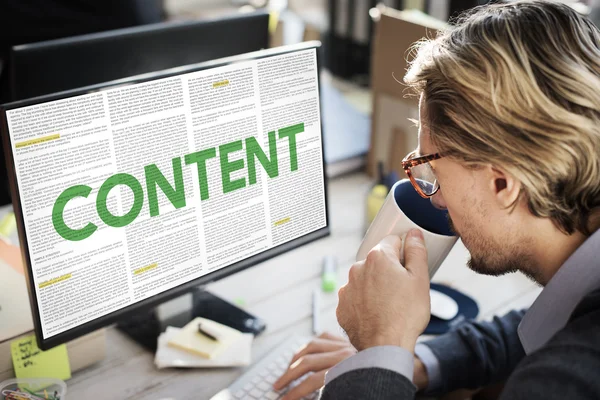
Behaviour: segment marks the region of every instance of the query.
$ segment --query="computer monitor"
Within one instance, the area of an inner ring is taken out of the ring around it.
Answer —
[[[12,101],[50,94],[160,70],[207,61],[269,48],[268,13],[258,11],[253,13],[241,14],[209,20],[159,23],[16,46],[12,48],[7,69],[10,76],[10,97]],[[8,185],[4,163],[0,163],[0,205],[8,203]],[[0,141],[0,155],[4,151]]]
[[[11,95],[13,101],[59,92],[137,75],[265,49],[269,46],[268,13],[260,11],[254,13],[240,14],[208,20],[169,22],[145,25],[16,46],[11,49],[9,66]]]
[[[154,306],[211,281],[217,280],[329,234],[319,91],[319,42],[308,43],[266,50],[57,94],[4,105],[0,111],[2,135],[10,174],[15,177],[11,186],[38,344],[47,349]]]

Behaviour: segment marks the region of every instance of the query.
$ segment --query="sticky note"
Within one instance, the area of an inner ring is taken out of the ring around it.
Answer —
[[[14,231],[16,227],[16,221],[15,214],[11,212],[11,213],[6,214],[1,220],[0,218],[0,235],[7,237],[10,237]]]
[[[21,274],[24,274],[23,262],[22,261],[21,253],[19,248],[4,241],[0,237],[0,261],[4,262]]]
[[[38,348],[35,335],[31,335],[26,337],[20,338],[11,342],[11,352],[15,374],[17,378],[57,378],[65,381],[71,377],[71,371],[67,352],[66,345],[61,345],[44,352]]]
[[[269,34],[273,35],[274,34],[278,24],[279,18],[279,13],[274,11],[273,11],[269,13],[269,17],[268,28]]]
[[[168,341],[168,345],[209,359],[214,359],[221,353],[242,337],[242,333],[232,328],[214,321],[198,317],[185,326],[175,335]],[[198,326],[200,323],[204,326],[209,327],[212,332],[218,332],[219,337],[218,341],[213,340],[198,332]]]

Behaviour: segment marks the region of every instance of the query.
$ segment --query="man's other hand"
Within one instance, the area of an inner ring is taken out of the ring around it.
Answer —
[[[426,327],[430,317],[429,281],[427,255],[422,234],[419,230],[413,229],[407,235],[404,244],[398,236],[392,235],[385,238],[368,253],[366,260],[355,263],[349,270],[349,282],[338,291],[339,303],[336,311],[338,322],[346,332],[352,344],[358,351],[371,347],[383,345],[393,345],[402,347],[413,352],[418,337]],[[404,267],[400,262],[400,249],[404,245]]]
[[[323,333],[301,349],[291,360],[287,371],[275,382],[273,386],[275,390],[280,390],[284,388],[294,381],[308,373],[312,373],[309,377],[286,393],[282,400],[294,400],[299,399],[311,393],[320,389],[324,384],[325,373],[331,368],[340,362],[356,353],[355,349],[346,338],[328,333]]]

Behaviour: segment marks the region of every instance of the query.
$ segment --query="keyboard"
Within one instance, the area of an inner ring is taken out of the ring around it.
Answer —
[[[247,370],[235,381],[228,387],[211,398],[211,400],[255,400],[260,399],[273,400],[280,399],[286,392],[300,383],[309,376],[308,374],[301,378],[293,382],[286,388],[280,391],[273,390],[272,385],[287,369],[290,361],[299,348],[310,341],[312,337],[305,337],[293,335],[280,344]],[[317,399],[318,391],[303,398],[309,400]]]

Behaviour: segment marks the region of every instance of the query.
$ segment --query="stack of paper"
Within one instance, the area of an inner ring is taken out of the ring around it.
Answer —
[[[253,335],[249,333],[242,333],[232,328],[207,319],[197,318],[182,328],[168,327],[166,331],[159,336],[157,351],[155,357],[155,363],[158,368],[177,367],[214,367],[245,366],[251,364],[251,350]],[[215,341],[198,332],[198,327],[200,323],[204,326],[210,325],[212,332],[219,332],[219,340]]]

